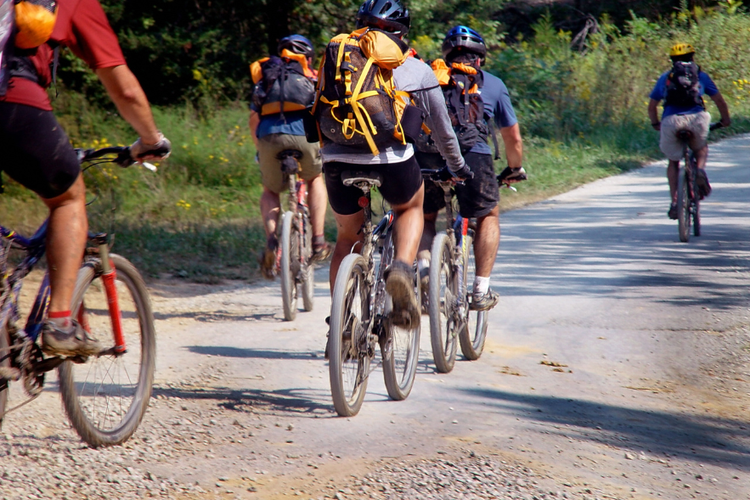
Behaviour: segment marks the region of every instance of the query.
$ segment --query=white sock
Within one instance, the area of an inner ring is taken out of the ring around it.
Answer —
[[[476,276],[474,282],[473,293],[478,294],[476,293],[483,295],[487,293],[489,289],[490,281],[490,277],[484,277]]]
[[[428,269],[430,266],[430,261],[425,258],[421,258],[423,259],[418,259],[417,264],[419,272],[420,271],[424,269]]]

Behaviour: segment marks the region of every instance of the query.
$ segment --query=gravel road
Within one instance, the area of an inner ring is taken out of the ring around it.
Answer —
[[[232,283],[216,286],[160,281],[150,284],[159,333],[155,395],[139,431],[123,446],[100,450],[86,448],[66,422],[53,376],[39,399],[7,416],[0,437],[0,498],[164,498],[511,499],[750,499],[750,319],[750,215],[750,170],[744,166],[750,139],[744,136],[712,146],[709,172],[714,192],[702,205],[703,237],[679,244],[676,223],[666,219],[667,199],[663,163],[594,183],[553,199],[502,215],[503,241],[492,284],[504,299],[492,312],[487,348],[478,362],[459,361],[451,374],[437,374],[431,360],[426,316],[423,320],[422,355],[414,391],[405,402],[389,402],[379,369],[373,372],[362,413],[352,418],[335,418],[328,390],[328,368],[323,356],[329,302],[326,270],[316,273],[316,308],[291,323],[282,322],[279,283]],[[24,399],[19,383],[11,391],[12,405]]]

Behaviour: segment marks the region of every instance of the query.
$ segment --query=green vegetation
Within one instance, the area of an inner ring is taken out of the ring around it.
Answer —
[[[714,79],[727,100],[735,120],[732,128],[722,134],[750,131],[749,52],[737,48],[737,41],[750,37],[750,17],[736,0],[723,1],[711,9],[686,8],[656,21],[634,16],[620,26],[605,15],[599,20],[597,32],[576,38],[577,33],[559,30],[551,16],[543,17],[531,27],[531,35],[506,45],[494,16],[476,16],[458,0],[443,4],[433,0],[411,2],[415,24],[413,44],[426,59],[438,56],[443,28],[452,24],[446,5],[463,14],[460,20],[484,32],[495,48],[488,59],[487,69],[503,78],[511,92],[524,135],[529,181],[518,186],[519,193],[503,192],[502,207],[506,209],[548,197],[593,180],[634,168],[650,159],[660,158],[657,134],[651,128],[645,111],[649,92],[659,74],[669,68],[668,49],[676,41],[692,42],[698,50],[696,59]],[[108,165],[89,169],[86,180],[92,195],[100,193],[90,208],[93,229],[109,230],[114,218],[117,235],[116,251],[132,259],[149,277],[180,276],[202,281],[256,277],[256,257],[265,240],[259,218],[260,179],[247,123],[248,109],[237,97],[246,91],[246,59],[240,76],[229,87],[215,77],[222,70],[185,63],[191,74],[177,100],[163,97],[170,105],[155,108],[157,123],[173,143],[174,153],[155,175],[138,167],[124,170]],[[131,129],[99,99],[90,78],[71,65],[64,81],[79,92],[62,90],[54,105],[63,124],[76,146],[95,147],[105,143],[128,144],[135,138]],[[45,210],[32,194],[8,181],[5,195],[0,200],[3,223],[28,233],[44,216]],[[125,46],[136,45],[136,22],[128,20],[130,27],[120,34]],[[167,64],[165,73],[140,79],[169,80],[172,70]],[[318,2],[297,6],[310,13],[322,8]],[[429,14],[438,21],[431,25],[419,20]],[[319,37],[328,36],[328,28],[316,27]],[[115,12],[115,25],[128,17]],[[342,11],[360,2],[345,1]],[[334,239],[335,230],[331,222],[328,237]],[[719,117],[711,103],[707,108]]]

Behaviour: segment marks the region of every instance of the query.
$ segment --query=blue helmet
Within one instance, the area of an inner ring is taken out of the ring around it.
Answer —
[[[459,25],[451,29],[445,37],[442,46],[442,54],[446,58],[453,50],[470,52],[477,54],[483,62],[487,52],[486,45],[481,35],[476,31],[466,26]]]
[[[294,53],[304,55],[307,57],[314,57],[314,50],[312,42],[307,38],[298,34],[295,34],[282,38],[279,42],[277,49],[279,56],[283,49],[287,49]]]

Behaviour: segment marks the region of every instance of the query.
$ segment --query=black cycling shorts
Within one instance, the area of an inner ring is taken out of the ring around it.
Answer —
[[[372,171],[380,173],[383,179],[382,184],[378,189],[385,200],[392,205],[400,205],[408,202],[419,190],[423,182],[419,166],[415,158],[411,158],[403,162],[389,164],[371,165],[363,165],[335,162],[324,163],[323,170],[330,204],[334,212],[341,215],[352,215],[362,210],[357,201],[362,197],[362,191],[354,186],[344,186],[341,180],[341,172],[346,171],[368,172]]]
[[[67,136],[51,111],[46,111],[33,107],[14,103],[0,102],[0,168],[16,181],[46,199],[54,198],[63,194],[71,187],[81,172],[80,164]]]
[[[455,187],[456,197],[459,204],[459,212],[462,217],[468,218],[483,217],[490,213],[499,203],[499,189],[494,168],[492,155],[475,153],[464,153],[464,159],[474,173],[474,177]],[[423,209],[424,213],[435,213],[445,207],[444,194],[442,188],[432,182],[426,182]],[[421,168],[430,169],[440,169],[445,166],[445,162],[440,154],[417,152],[416,158]]]

